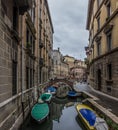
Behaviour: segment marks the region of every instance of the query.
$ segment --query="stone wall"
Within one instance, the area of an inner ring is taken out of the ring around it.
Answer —
[[[90,83],[91,86],[96,89],[99,89],[97,78],[97,70],[100,69],[101,71],[101,91],[102,91],[108,94],[113,96],[118,97],[118,77],[117,79],[118,75],[118,61],[117,63],[118,55],[118,51],[115,51],[115,52],[109,55],[105,56],[105,57],[100,59],[93,63],[94,65],[95,66],[91,65],[91,69],[92,71],[94,66],[94,72],[95,73],[91,74]],[[110,82],[108,79],[108,75],[107,66],[110,62],[112,65],[112,79]]]
[[[0,105],[0,116],[1,114],[0,121],[0,129],[3,130],[8,130],[13,127],[17,127],[18,128],[26,117],[28,112],[31,110],[32,106],[34,103],[34,99],[32,94],[33,90],[32,89],[28,91],[25,91],[24,95],[24,99],[22,104],[21,101],[21,93],[18,95],[11,98],[5,102],[1,104]],[[15,125],[17,122],[21,122],[19,124]]]
[[[3,23],[1,18],[0,20],[0,24],[1,22],[0,27],[0,102],[1,102],[11,97],[12,93],[12,83],[11,85],[12,81],[12,62],[11,58],[12,48],[12,40],[10,36],[10,33],[7,27],[4,22]]]

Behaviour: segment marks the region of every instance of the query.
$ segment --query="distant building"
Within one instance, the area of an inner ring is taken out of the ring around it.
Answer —
[[[89,29],[89,43],[88,47],[84,48],[86,49],[87,58],[86,62],[88,66],[89,70],[88,82],[89,82],[91,86],[98,90],[106,93],[110,95],[118,97],[118,1],[116,0],[89,0],[88,7],[87,25],[86,27],[88,31]]]
[[[60,76],[60,72],[61,74],[60,69],[61,63],[62,55],[59,48],[57,49],[59,50],[53,50],[52,54],[53,56],[53,78]]]
[[[69,69],[73,67],[74,65],[75,58],[71,56],[67,55],[65,57],[64,55],[64,60],[67,64],[68,62],[69,68]]]
[[[60,68],[61,66],[60,70],[61,68],[61,74],[60,72],[61,76],[62,77],[67,78],[69,75],[69,66],[66,62],[62,61],[61,64]]]
[[[74,63],[74,67],[81,67],[86,68],[86,66],[85,61],[79,60],[75,60]]]
[[[69,67],[67,63],[63,61],[63,57],[61,53],[59,47],[58,50],[53,50],[53,62],[54,70],[53,75],[54,79],[56,77],[67,77],[69,73]]]
[[[85,72],[85,68],[81,67],[75,67],[71,68],[70,72],[71,78],[73,78],[78,81],[86,81]]]
[[[64,60],[69,66],[69,77],[77,80],[78,81],[83,81],[84,80],[85,82],[86,78],[86,72],[85,74],[86,70],[86,65],[84,61],[75,59],[76,58],[67,55],[65,57],[64,55]]]

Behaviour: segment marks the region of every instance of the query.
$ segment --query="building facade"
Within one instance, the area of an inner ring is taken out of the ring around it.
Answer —
[[[57,50],[53,50],[53,54],[52,52],[53,58],[53,78],[60,77],[61,73],[61,67],[62,55],[59,48]]]
[[[67,64],[68,62],[69,68],[69,69],[75,66],[74,65],[75,58],[71,56],[67,55],[65,57],[64,55],[64,60]]]
[[[85,81],[86,79],[86,65],[84,61],[75,59],[76,58],[67,55],[65,56],[64,57],[64,62],[66,62],[69,66],[69,77],[72,79],[79,81]]]
[[[23,25],[21,25],[26,23],[27,22],[23,23],[23,16],[28,10],[32,8],[33,1],[31,0],[23,2],[24,1],[16,1],[10,0],[9,2],[6,0],[0,0],[0,28],[0,53],[1,51],[0,58],[0,116],[1,114],[0,123],[0,129],[9,130],[7,129],[13,128],[13,124],[19,120],[25,118],[27,114],[26,110],[29,110],[33,102],[34,97],[33,92],[32,85],[33,87],[33,82],[31,82],[31,86],[26,86],[31,89],[26,90],[25,80],[24,59],[26,58],[24,54],[24,47],[26,42],[24,42],[22,37],[24,37],[24,35],[22,35],[23,31]],[[34,70],[33,65],[33,64],[29,67]],[[33,61],[30,62],[34,62],[34,59]]]
[[[66,62],[65,63],[63,59],[64,59],[61,53],[59,47],[57,50],[53,50],[53,54],[52,52],[53,58],[53,69],[54,67],[53,72],[53,78],[60,77],[64,77],[62,78],[68,77],[69,71],[69,66]]]
[[[88,7],[87,25],[86,27],[88,31],[89,29],[89,44],[87,48],[86,46],[86,52],[88,60],[87,65],[88,63],[89,69],[89,82],[91,86],[110,95],[118,97],[118,39],[117,35],[118,31],[118,1],[116,0],[89,0]]]
[[[41,0],[39,1],[37,0],[39,6],[38,9],[38,23],[37,25],[39,29],[38,30],[38,34],[39,50],[39,66],[40,64],[39,69],[39,83],[43,83],[47,81],[48,81],[48,80],[52,74],[52,65],[53,61],[52,58],[53,42],[53,35],[54,31],[51,18],[50,13],[49,7],[48,5],[48,1],[46,0]]]
[[[8,130],[17,129],[25,118],[33,105],[37,99],[38,95],[38,87],[40,83],[44,83],[48,80],[51,73],[52,60],[51,56],[51,52],[53,45],[53,28],[47,0],[40,1],[38,0],[10,0],[9,2],[6,0],[0,0],[0,116],[1,114],[0,121],[0,129],[4,130]]]
[[[66,78],[69,76],[69,66],[65,61],[64,63],[63,59],[60,65],[60,73],[61,71],[60,75],[61,77]]]

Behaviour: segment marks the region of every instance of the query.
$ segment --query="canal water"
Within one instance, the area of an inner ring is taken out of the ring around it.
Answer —
[[[49,104],[50,110],[50,114],[47,120],[42,123],[43,124],[38,124],[32,120],[31,116],[29,115],[25,122],[22,125],[20,129],[21,130],[86,130],[86,129],[78,116],[78,114],[76,110],[76,107],[75,107],[78,102],[82,103],[81,102],[82,100],[83,99],[79,98],[75,100],[71,100],[73,99],[69,100],[68,98],[63,99],[53,98],[51,103]]]

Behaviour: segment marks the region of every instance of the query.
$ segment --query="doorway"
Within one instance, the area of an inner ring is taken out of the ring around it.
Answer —
[[[102,70],[98,69],[97,73],[98,81],[98,85],[97,83],[98,89],[100,92],[101,90],[101,71]]]

